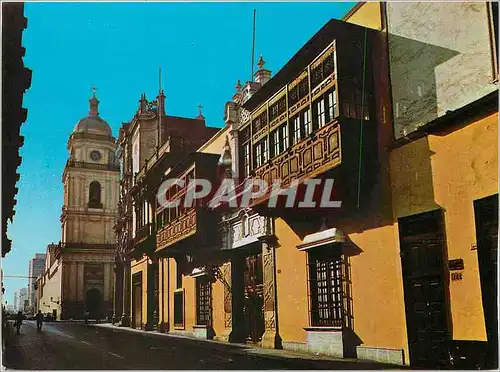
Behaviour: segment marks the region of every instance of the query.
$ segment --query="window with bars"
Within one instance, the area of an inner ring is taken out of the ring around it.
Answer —
[[[311,326],[330,326],[341,327],[343,324],[343,302],[342,279],[342,260],[340,247],[330,247],[310,250],[308,253],[310,310],[310,318]]]
[[[272,121],[277,118],[286,111],[286,97],[285,95],[282,97],[276,102],[269,107],[269,121]]]
[[[324,58],[322,62],[313,68],[311,70],[311,84],[313,90],[316,87],[324,80],[330,75],[334,72],[335,58],[335,52],[329,52],[330,54]]]
[[[267,125],[267,111],[265,111],[262,113],[253,120],[252,125],[252,129],[254,134],[256,133]]]
[[[212,289],[212,285],[208,280],[206,276],[196,277],[196,305],[197,325],[202,325],[211,326],[211,309]]]

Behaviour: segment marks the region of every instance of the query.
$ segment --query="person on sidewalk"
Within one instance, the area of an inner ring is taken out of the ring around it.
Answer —
[[[15,323],[17,334],[20,334],[20,328],[22,324],[22,322],[24,318],[23,313],[20,311],[19,310],[16,316]]]
[[[36,315],[37,329],[38,332],[40,332],[42,328],[43,320],[44,317],[41,311],[40,309]]]

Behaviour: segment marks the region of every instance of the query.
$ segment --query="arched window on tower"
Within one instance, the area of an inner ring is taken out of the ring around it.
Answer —
[[[89,191],[89,200],[88,207],[91,208],[101,208],[103,207],[101,201],[101,187],[100,183],[96,181],[92,181],[90,184]]]

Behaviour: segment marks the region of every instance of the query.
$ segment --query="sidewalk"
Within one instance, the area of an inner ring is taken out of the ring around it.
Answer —
[[[229,347],[233,353],[245,355],[254,355],[274,359],[296,359],[320,362],[333,362],[350,364],[357,363],[364,365],[359,369],[406,369],[409,367],[363,360],[346,358],[338,358],[322,355],[314,355],[279,349],[270,349],[262,348],[251,345],[239,343],[228,343],[220,341],[197,338],[193,336],[188,336],[169,333],[161,333],[157,331],[147,331],[126,327],[121,327],[108,323],[102,323],[100,324],[88,324],[88,326],[105,328],[117,331],[136,333],[146,336],[174,338],[181,339],[195,343],[209,345],[217,349],[222,349],[227,350]]]

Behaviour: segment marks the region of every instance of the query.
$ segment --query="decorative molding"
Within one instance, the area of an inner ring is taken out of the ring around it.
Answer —
[[[266,234],[268,220],[264,217],[257,214],[249,215],[245,212],[237,219],[229,222],[229,235],[230,240],[228,249],[232,249],[258,241],[258,239]]]

